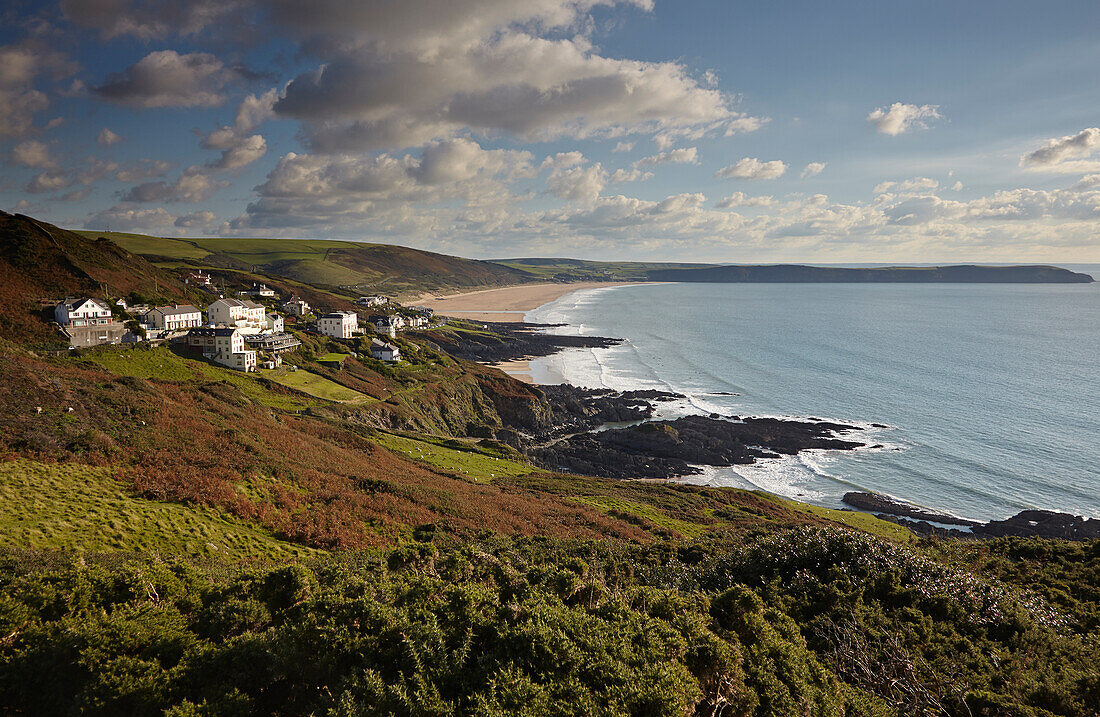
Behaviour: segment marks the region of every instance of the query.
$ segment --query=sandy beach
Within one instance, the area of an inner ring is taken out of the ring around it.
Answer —
[[[430,307],[438,314],[451,317],[486,322],[522,322],[527,312],[575,291],[609,286],[624,285],[624,282],[579,282],[570,284],[554,283],[520,285],[446,295],[427,293],[403,301],[407,305],[418,305]],[[529,383],[536,382],[528,359],[518,359],[490,364],[517,379]],[[542,379],[554,383],[562,382],[562,378],[550,373]]]
[[[623,284],[623,282],[578,282],[566,284],[559,283],[529,284],[446,295],[429,293],[404,301],[408,305],[420,305],[430,307],[438,314],[459,318],[489,322],[493,321],[504,322],[523,321],[524,313],[575,291]]]

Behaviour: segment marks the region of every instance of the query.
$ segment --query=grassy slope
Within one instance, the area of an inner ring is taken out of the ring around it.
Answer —
[[[69,296],[119,297],[135,292],[166,301],[192,301],[196,296],[172,274],[159,269],[143,258],[133,255],[109,241],[90,240],[78,234],[23,216],[0,212],[0,337],[20,342],[69,345],[47,321],[52,320],[52,303]]]
[[[359,290],[400,294],[429,290],[511,285],[534,280],[532,275],[524,271],[490,262],[471,260],[393,245],[341,241],[285,239],[227,238],[180,239],[120,233],[81,232],[89,237],[105,236],[132,252],[146,257],[162,266],[180,267],[186,264],[263,272],[320,287],[354,286]]]
[[[592,261],[558,258],[520,258],[516,259],[495,260],[500,264],[533,274],[544,280],[584,281],[591,280],[615,280],[634,281],[647,280],[650,271],[668,269],[688,269],[705,267],[711,265],[695,263],[623,262]]]
[[[216,555],[230,559],[253,558],[281,559],[306,556],[314,552],[307,547],[277,539],[267,532],[211,509],[150,501],[136,497],[105,468],[88,466],[77,463],[53,464],[23,459],[0,462],[0,547],[34,549],[49,548],[90,552],[119,551],[165,554]]]

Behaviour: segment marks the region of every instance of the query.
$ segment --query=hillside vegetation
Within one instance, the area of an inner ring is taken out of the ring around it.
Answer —
[[[491,262],[472,260],[394,245],[339,241],[311,240],[215,238],[195,239],[165,238],[121,233],[81,232],[88,237],[105,236],[120,246],[161,266],[175,268],[190,266],[229,269],[276,276],[316,287],[355,287],[362,293],[408,294],[426,291],[512,285],[537,280],[531,273]]]
[[[22,215],[0,212],[0,318],[0,338],[21,342],[41,344],[59,344],[59,333],[46,324],[52,319],[54,302],[67,296],[85,295],[121,297],[136,293],[166,300],[189,301],[194,295],[173,273],[157,268],[142,257],[134,255],[107,239],[92,239]]]
[[[1033,717],[1095,715],[1100,701],[1100,542],[1006,539],[978,543],[924,539],[872,515],[800,505],[761,492],[573,475],[532,466],[507,440],[507,433],[555,426],[554,391],[523,384],[492,368],[454,358],[440,349],[464,334],[456,327],[405,333],[394,339],[406,360],[393,365],[368,358],[370,336],[339,341],[296,330],[300,344],[279,370],[240,374],[170,346],[124,345],[59,352],[41,350],[50,329],[29,298],[44,292],[157,292],[189,296],[173,274],[116,245],[7,215],[6,271],[28,275],[0,309],[0,645],[0,715],[388,715],[827,716],[944,715]],[[336,302],[340,292],[274,276]],[[59,260],[56,276],[34,262]]]

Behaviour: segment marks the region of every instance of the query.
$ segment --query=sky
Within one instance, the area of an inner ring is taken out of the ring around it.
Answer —
[[[390,243],[479,258],[550,256],[596,259],[731,262],[1100,262],[1100,4],[1091,1],[791,0],[307,0],[62,0],[55,2],[6,1],[0,17],[0,207],[68,227],[180,236],[323,238]]]

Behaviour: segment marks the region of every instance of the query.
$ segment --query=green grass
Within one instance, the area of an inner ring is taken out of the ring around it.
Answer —
[[[110,346],[83,352],[78,359],[90,361],[117,375],[179,382],[200,381],[225,381],[240,389],[246,396],[264,405],[285,410],[303,410],[318,403],[308,398],[274,393],[266,387],[256,374],[247,374],[212,364],[202,359],[179,356],[165,347],[144,347]]]
[[[226,517],[211,509],[150,501],[135,497],[111,476],[109,469],[78,464],[49,464],[23,459],[0,462],[0,546],[11,548],[56,549],[95,552],[117,550],[228,557],[282,559],[312,555],[319,551],[283,541],[256,527]]]
[[[705,531],[705,526],[669,517],[654,506],[627,500],[611,496],[572,496],[567,500],[592,506],[604,513],[614,511],[635,516],[646,520],[662,528],[676,532],[687,537],[697,537]]]
[[[277,369],[261,371],[261,375],[269,380],[295,389],[324,400],[353,404],[361,404],[377,400],[362,393],[341,385],[319,375],[300,369],[296,371],[290,371],[286,366]]]
[[[371,438],[387,449],[406,457],[422,461],[436,467],[459,474],[475,482],[490,482],[497,477],[515,477],[529,474],[536,470],[533,466],[504,458],[493,457],[477,451],[476,445],[470,444],[471,451],[464,451],[439,445],[439,443],[386,433]]]
[[[813,515],[858,529],[888,541],[907,543],[916,541],[918,537],[908,529],[891,522],[880,519],[871,514],[855,511],[831,509],[790,500],[786,500],[764,493],[760,493],[766,497],[780,502],[792,510]]]
[[[322,362],[342,362],[348,358],[351,354],[330,352],[317,357],[315,361]]]

